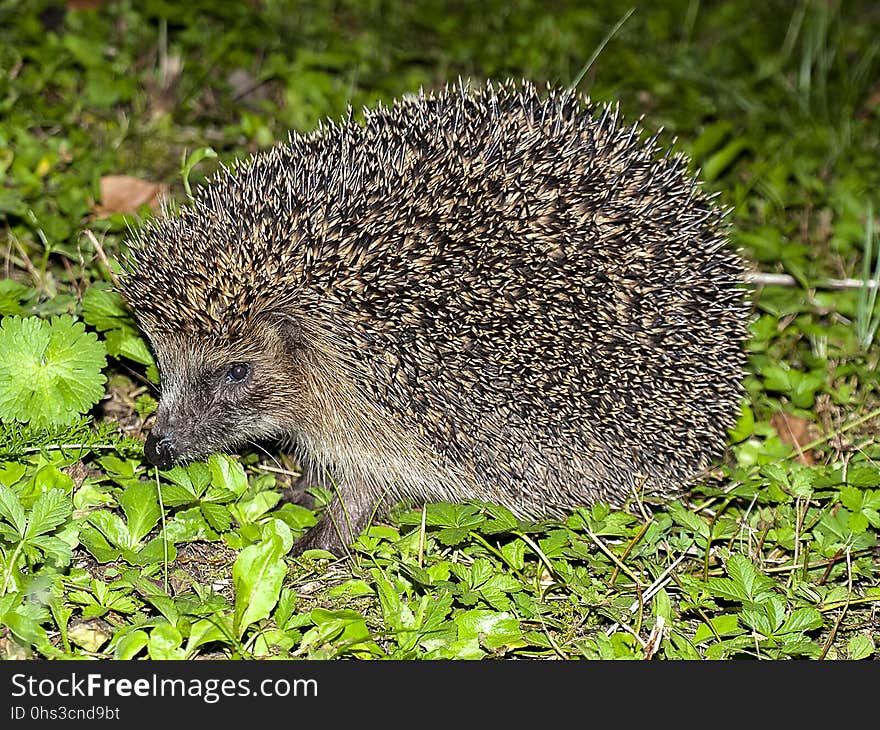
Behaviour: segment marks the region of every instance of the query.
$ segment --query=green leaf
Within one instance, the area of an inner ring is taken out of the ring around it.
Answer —
[[[374,579],[378,593],[380,605],[385,623],[396,633],[411,628],[415,625],[415,619],[411,610],[402,599],[392,584],[378,568],[370,571]],[[401,642],[402,638],[398,636],[396,641]]]
[[[759,574],[749,559],[739,554],[732,554],[726,562],[725,567],[732,580],[744,589],[745,595],[751,597],[754,595],[754,588],[758,581]]]
[[[355,611],[346,609],[335,611],[316,607],[309,615],[316,626],[304,634],[300,648],[317,647],[333,641],[336,645],[333,652],[334,656],[364,648],[370,653],[375,653],[379,650],[374,647],[364,617]]]
[[[12,279],[0,279],[0,316],[14,315],[23,313],[23,308],[20,303],[25,297],[29,289],[22,284]],[[4,192],[0,190],[0,213],[4,212],[2,201]]]
[[[506,576],[497,576],[496,578],[492,578],[481,586],[478,591],[485,602],[495,609],[501,611],[509,610],[511,606],[510,600],[502,586],[498,583],[503,580]],[[519,583],[516,588],[520,588]]]
[[[84,325],[65,314],[48,322],[35,317],[5,317],[0,324],[0,420],[17,421],[39,427],[69,425],[103,397],[105,378],[100,372],[106,365],[105,348],[94,333],[85,332]]]
[[[38,618],[32,613],[28,612],[25,606],[19,606],[13,610],[0,614],[0,624],[8,628],[24,645],[32,645],[46,642],[48,638],[45,629],[41,626]]]
[[[142,573],[134,580],[134,586],[140,595],[157,609],[167,621],[173,625],[177,625],[180,619],[180,614],[172,598]]]
[[[749,596],[742,585],[728,578],[716,578],[712,577],[707,582],[707,586],[710,592],[715,596],[725,599],[741,602],[746,602],[750,600]]]
[[[486,504],[485,509],[492,519],[488,520],[482,529],[483,534],[496,534],[515,531],[519,526],[519,522],[512,512],[505,507],[493,504]]]
[[[200,619],[192,625],[185,650],[185,656],[189,658],[193,656],[197,648],[205,644],[213,642],[226,642],[230,639],[225,632],[223,626],[218,623],[217,619]]]
[[[871,657],[875,651],[875,644],[871,637],[864,634],[855,634],[849,640],[847,648],[850,659],[855,660],[865,659]]]
[[[724,614],[710,618],[709,622],[719,636],[727,636],[739,634],[743,631],[739,625],[738,617],[734,614]],[[698,627],[694,635],[693,642],[698,643],[714,638],[715,634],[705,623],[701,623]]]
[[[283,588],[274,612],[273,618],[277,626],[282,629],[285,629],[295,610],[298,602],[298,597],[296,592],[289,588]]]
[[[854,535],[857,535],[865,533],[870,523],[869,522],[867,516],[860,512],[850,514],[848,523],[848,527]]]
[[[810,630],[820,628],[824,625],[824,620],[821,613],[813,607],[802,607],[794,611],[785,621],[779,630],[779,634],[786,633],[801,632]]]
[[[195,150],[187,157],[186,152],[184,151],[181,168],[181,175],[187,195],[192,195],[191,191],[189,177],[195,166],[204,159],[217,158],[217,153],[210,147],[200,147]]]
[[[337,598],[342,597],[349,598],[372,595],[376,592],[373,589],[366,581],[356,578],[351,578],[341,584],[330,589],[327,593],[328,597]]]
[[[185,651],[181,647],[182,637],[178,629],[170,624],[164,623],[155,627],[150,633],[148,645],[150,658],[156,660],[173,660],[184,659],[186,655]]]
[[[108,454],[98,459],[98,462],[112,480],[122,486],[128,486],[128,484],[138,481],[136,471],[140,465],[139,460],[129,459],[122,459],[112,454]]]
[[[748,139],[740,137],[733,140],[727,144],[720,150],[707,159],[702,169],[702,177],[707,181],[713,181],[723,173],[745,150],[749,148],[749,143]]]
[[[73,480],[69,475],[61,471],[58,467],[53,464],[45,464],[39,468],[34,475],[32,482],[32,488],[36,491],[41,493],[55,489],[59,489],[68,494],[72,492],[73,488]],[[26,500],[24,505],[28,506]]]
[[[485,521],[485,517],[479,513],[479,509],[473,505],[460,505],[441,502],[426,505],[426,525],[434,527],[463,528],[468,529],[476,527]],[[401,516],[400,521],[405,524],[419,524],[421,520],[421,514],[417,512]]]
[[[24,477],[27,470],[26,466],[22,463],[14,462],[0,462],[0,485],[10,487],[14,485]]]
[[[286,570],[283,558],[285,554],[281,538],[273,534],[267,541],[245,547],[239,554],[233,566],[233,580],[235,587],[235,599],[234,626],[236,637],[241,638],[248,626],[269,616],[278,599]]]
[[[502,546],[501,551],[505,559],[514,570],[522,570],[525,565],[525,553],[526,543],[521,539],[517,539]]]
[[[850,486],[845,486],[840,489],[840,499],[842,504],[850,510],[856,511],[860,511],[863,503],[863,496],[864,492],[859,488]]]
[[[779,654],[787,656],[804,656],[814,659],[818,658],[821,652],[821,647],[813,641],[798,635],[791,634],[784,637],[783,643],[779,650]]]
[[[450,591],[443,591],[436,596],[424,595],[419,605],[416,617],[416,622],[424,635],[433,634],[444,623],[452,608],[454,597]]]
[[[764,368],[762,374],[764,378],[764,385],[767,390],[784,393],[787,393],[792,390],[792,381],[790,375],[790,369],[786,364],[774,365]]]
[[[51,531],[56,527],[69,519],[72,513],[72,502],[65,491],[58,489],[53,489],[42,494],[34,503],[25,535],[29,539]]]
[[[229,509],[226,505],[220,504],[213,504],[209,502],[203,502],[201,505],[201,510],[207,523],[218,532],[225,532],[230,529],[232,522],[232,517]]]
[[[270,491],[262,491],[247,499],[243,499],[237,502],[229,508],[231,514],[238,520],[240,524],[246,524],[255,522],[262,517],[274,507],[282,497],[278,492]]]
[[[27,521],[23,507],[17,495],[10,489],[0,483],[0,516],[8,522],[16,531],[19,537],[23,539],[27,526]]]
[[[106,563],[118,560],[121,555],[121,550],[110,544],[101,530],[89,525],[85,525],[81,529],[79,534],[80,542],[99,563]],[[123,539],[127,539],[127,531],[123,525],[121,525]],[[94,513],[89,518],[90,523],[94,515],[99,513]],[[110,513],[103,512],[105,515]]]
[[[755,421],[753,411],[749,404],[743,404],[736,424],[733,429],[727,430],[731,443],[739,443],[752,435],[755,425]]]
[[[773,637],[780,633],[785,617],[785,603],[781,597],[772,594],[762,604],[752,603],[746,604],[740,614],[741,618],[745,624],[766,637]]]
[[[211,482],[211,473],[207,465],[201,462],[194,462],[187,467],[176,466],[162,473],[163,477],[182,488],[190,497],[189,501],[194,501],[203,494]]]
[[[284,521],[291,529],[298,531],[302,531],[316,524],[316,518],[314,512],[302,506],[288,502],[273,512],[273,516]]]
[[[135,362],[149,366],[155,366],[155,362],[144,340],[134,331],[127,329],[115,329],[105,333],[105,343],[108,354],[116,358],[125,357]]]
[[[700,134],[691,144],[689,150],[689,154],[692,159],[697,162],[702,162],[705,157],[711,153],[716,151],[727,139],[734,129],[732,124],[727,120],[709,123],[704,125]]]
[[[241,464],[225,454],[213,454],[207,464],[211,475],[211,486],[205,498],[211,501],[228,501],[240,497],[248,488],[247,477]]]
[[[476,638],[483,647],[492,650],[506,647],[513,648],[526,645],[523,640],[519,622],[506,612],[496,612],[479,609],[474,609],[457,615],[454,620],[459,632],[459,639],[469,639]]]
[[[470,528],[445,528],[437,532],[437,538],[443,545],[450,546],[455,546],[465,541],[468,537],[470,533]]]
[[[218,535],[210,526],[203,515],[201,507],[193,507],[189,509],[178,511],[172,519],[167,522],[164,533],[169,542],[176,543],[202,540],[207,541],[213,541],[218,539]]]
[[[858,464],[850,464],[847,470],[846,477],[847,484],[864,489],[880,486],[880,470],[876,466],[860,463]]]
[[[29,538],[28,542],[39,549],[43,553],[46,560],[60,566],[69,564],[72,557],[72,546],[59,537],[52,535],[40,535],[33,538]]]
[[[192,493],[189,488],[176,484],[169,484],[161,483],[160,485],[162,500],[166,507],[177,507],[194,503],[198,500],[198,496]]]
[[[87,288],[82,299],[83,320],[100,331],[105,331],[125,327],[132,329],[133,324],[120,294],[112,290],[110,284],[103,282],[96,282]]]
[[[549,558],[557,558],[562,557],[563,553],[570,545],[570,534],[567,530],[561,529],[551,529],[545,538],[539,539],[538,544],[542,552]]]
[[[122,660],[127,660],[132,659],[144,649],[149,644],[149,636],[145,630],[137,629],[127,633],[117,641],[114,650],[114,658]]]
[[[293,535],[290,529],[284,521],[273,517],[265,522],[261,526],[261,539],[266,540],[272,537],[278,537],[281,541],[281,549],[284,554],[289,553],[293,546]]]
[[[100,53],[95,53],[95,48],[90,39],[82,35],[71,33],[65,33],[62,37],[62,44],[65,50],[69,52],[72,57],[74,62],[85,68],[95,67],[100,65],[102,61]],[[69,63],[71,59],[67,59]]]
[[[791,492],[795,497],[799,497],[807,499],[811,496],[816,476],[816,472],[809,468],[801,468],[796,470],[791,474],[790,481]]]
[[[655,617],[661,617],[666,621],[667,625],[672,622],[673,618],[671,601],[668,594],[665,589],[660,589],[655,595],[653,602],[653,613]]]
[[[709,537],[709,528],[705,521],[695,514],[685,508],[677,502],[672,502],[669,506],[669,513],[675,523],[680,525],[692,532],[703,537]]]
[[[740,554],[732,554],[726,561],[725,566],[733,581],[741,586],[749,600],[759,602],[771,596],[776,585],[773,580],[758,572],[748,558]]]
[[[478,660],[483,658],[487,654],[480,648],[479,639],[475,636],[469,636],[469,637],[452,641],[446,641],[440,646],[435,649],[435,657],[446,659],[467,660]]]
[[[91,513],[88,517],[88,520],[101,534],[112,545],[121,548],[135,549],[135,545],[132,542],[128,528],[122,518],[117,515],[106,510],[99,510]],[[85,529],[80,535],[89,535]]]
[[[141,482],[128,486],[123,492],[119,499],[119,504],[126,516],[128,532],[130,539],[126,546],[133,549],[156,525],[161,517],[161,510],[157,498],[155,485],[151,483]]]
[[[171,543],[159,536],[146,543],[143,547],[136,551],[127,550],[123,549],[123,556],[131,565],[145,565],[165,562],[167,556],[169,562],[175,560],[177,553],[175,546]]]

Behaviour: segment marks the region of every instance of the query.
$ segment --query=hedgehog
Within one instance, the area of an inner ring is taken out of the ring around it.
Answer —
[[[596,105],[573,91],[510,81],[475,87],[460,82],[364,110],[362,122],[349,115],[221,169],[181,208],[147,223],[129,239],[119,286],[153,348],[161,375],[161,396],[144,454],[160,469],[270,440],[287,447],[302,469],[300,485],[329,489],[335,496],[318,521],[295,545],[294,553],[317,547],[342,555],[371,520],[394,503],[473,502],[500,504],[522,519],[553,519],[600,501],[619,508],[635,496],[674,499],[721,456],[740,407],[747,321],[743,260],[728,244],[727,212],[702,190],[687,158],[642,133],[641,121],[624,125],[617,105]]]

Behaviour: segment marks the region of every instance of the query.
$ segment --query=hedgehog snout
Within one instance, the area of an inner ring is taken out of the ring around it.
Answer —
[[[145,455],[150,462],[162,470],[170,469],[178,455],[173,439],[170,434],[164,434],[159,433],[154,429],[148,436],[144,448]]]

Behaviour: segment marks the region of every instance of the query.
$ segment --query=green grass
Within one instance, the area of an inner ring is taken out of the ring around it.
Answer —
[[[640,5],[557,3],[551,13],[538,1],[432,4],[361,1],[285,3],[169,3],[146,0],[61,13],[47,2],[0,2],[0,315],[4,316],[0,353],[0,551],[0,656],[162,658],[289,656],[307,658],[878,658],[880,467],[876,288],[827,288],[828,279],[878,279],[875,211],[880,209],[880,8],[873,2],[702,3],[697,0]],[[279,499],[297,469],[283,452],[240,454],[157,475],[143,460],[142,441],[155,406],[157,371],[132,319],[108,285],[127,230],[153,212],[120,213],[100,209],[103,177],[122,174],[166,185],[177,202],[215,168],[332,116],[453,79],[460,74],[474,79],[520,77],[576,88],[598,101],[620,101],[623,113],[690,155],[706,186],[731,208],[732,238],[756,271],[789,275],[795,286],[756,286],[744,409],[722,464],[675,503],[634,502],[624,511],[583,507],[563,522],[529,523],[493,505],[400,506],[361,537],[351,560],[286,557],[292,540],[315,521],[313,512]],[[42,360],[12,336],[23,327],[54,343]],[[33,421],[21,424],[12,405],[27,390]],[[71,367],[90,386],[86,395],[69,390]],[[28,391],[38,372],[50,386]]]

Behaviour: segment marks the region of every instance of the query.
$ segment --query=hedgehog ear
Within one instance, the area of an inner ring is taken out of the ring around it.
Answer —
[[[304,336],[303,329],[298,320],[289,314],[281,313],[275,313],[271,320],[277,329],[286,348],[291,353],[300,350],[304,347]]]

